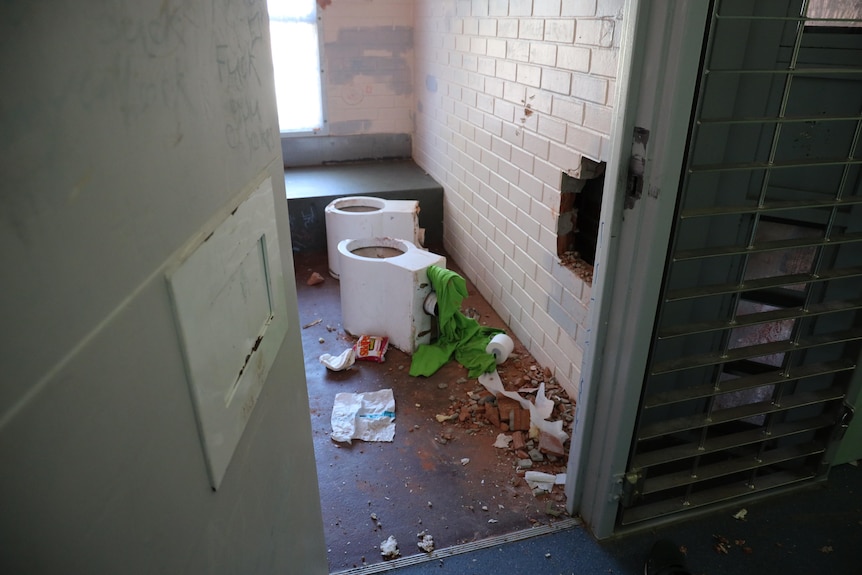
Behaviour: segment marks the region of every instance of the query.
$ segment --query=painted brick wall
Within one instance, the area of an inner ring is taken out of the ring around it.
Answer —
[[[591,288],[560,264],[556,255],[561,175],[565,171],[573,175],[583,157],[598,161],[606,160],[623,0],[415,0],[416,126],[414,136],[414,159],[445,187],[445,245],[455,260],[541,364],[552,368],[559,380],[573,396],[578,387],[587,327]]]
[[[414,3],[409,0],[334,0],[331,4],[320,0],[318,13],[323,27],[325,92],[329,130],[331,135],[346,135],[376,133],[413,133],[412,115],[414,104],[413,82],[414,32]]]

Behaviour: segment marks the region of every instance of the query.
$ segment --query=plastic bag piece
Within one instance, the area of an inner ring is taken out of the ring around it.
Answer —
[[[388,348],[388,337],[384,336],[379,336],[361,335],[355,344],[354,348],[357,360],[370,361],[381,363],[385,361],[385,354]]]

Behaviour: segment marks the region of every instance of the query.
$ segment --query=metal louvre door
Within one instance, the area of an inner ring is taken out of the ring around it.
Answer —
[[[811,19],[824,13],[803,0],[715,1],[697,95],[682,184],[636,428],[617,521],[626,526],[824,478],[850,414],[848,401],[860,388],[859,358],[862,339],[862,54],[862,31],[858,21]]]

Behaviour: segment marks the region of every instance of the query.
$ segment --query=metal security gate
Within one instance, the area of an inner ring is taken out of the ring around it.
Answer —
[[[801,0],[715,1],[708,30],[682,183],[641,402],[618,514],[618,524],[629,525],[824,477],[837,441],[852,414],[845,398],[849,387],[858,387],[862,316],[862,34],[857,22],[812,19],[818,6]]]

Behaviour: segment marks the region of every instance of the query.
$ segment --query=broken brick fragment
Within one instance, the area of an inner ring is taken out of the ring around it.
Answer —
[[[307,285],[311,286],[316,285],[323,283],[325,279],[322,275],[317,272],[313,272],[307,280]]]
[[[507,397],[501,397],[497,400],[500,421],[507,423],[510,429],[512,429],[514,425],[515,411],[521,409],[520,404],[516,401]]]
[[[530,420],[530,411],[523,409],[519,409],[514,412],[514,418],[513,425],[511,429],[517,431],[529,431],[531,423]]]
[[[460,422],[464,422],[468,419],[469,419],[471,415],[469,406],[466,406],[466,405],[461,407],[459,416],[459,420]]]
[[[490,403],[485,403],[485,415],[489,422],[496,427],[500,427],[500,415],[497,406],[493,405],[489,402]]]
[[[561,457],[565,456],[565,452],[563,444],[557,437],[545,432],[541,432],[539,439],[539,450],[544,453]]]
[[[523,432],[519,431],[515,431],[512,435],[513,439],[512,444],[512,448],[517,451],[523,451],[526,446],[525,440]]]

